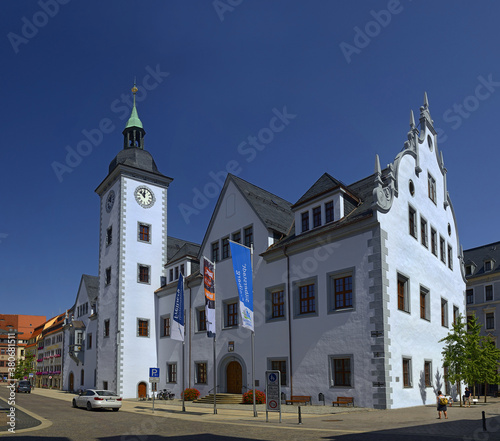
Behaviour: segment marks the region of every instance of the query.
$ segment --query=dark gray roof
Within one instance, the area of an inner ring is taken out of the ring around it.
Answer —
[[[87,275],[83,274],[85,275],[82,275],[82,279],[85,285],[89,299],[91,302],[96,300],[98,296],[99,284],[99,279],[97,276],[93,276]]]
[[[312,199],[336,188],[343,187],[347,187],[327,173],[324,173],[306,192],[291,208],[294,208],[307,202]]]
[[[465,265],[473,264],[475,268],[471,275],[465,277],[469,279],[487,274],[500,273],[500,242],[496,242],[486,245],[485,245],[464,251],[464,261]],[[484,269],[484,260],[492,260],[492,270],[487,272]]]
[[[294,216],[291,210],[291,203],[236,176],[229,174],[227,178],[231,178],[248,202],[253,208],[259,217],[268,229],[272,229],[284,234],[287,234],[294,220]]]
[[[152,156],[148,151],[138,148],[127,148],[120,151],[117,155],[111,162],[109,166],[109,174],[113,171],[118,164],[122,164],[127,165],[132,167],[150,172],[161,175],[158,169]]]
[[[189,256],[196,257],[198,254],[201,246],[195,243],[172,237],[173,236],[167,236],[167,263],[178,259],[182,257]]]
[[[375,186],[375,174],[347,186],[340,184],[356,199],[352,199],[349,204],[351,208],[341,220],[326,224],[321,227],[314,229],[296,236],[294,231],[287,237],[270,247],[269,251],[288,245],[306,238],[310,236],[338,229],[373,216],[372,201],[373,203],[373,190]],[[334,188],[335,182],[339,182],[326,173],[316,182],[311,189],[316,186],[316,191],[311,191],[310,195],[307,199],[301,198],[304,201],[321,194],[327,192],[328,182],[331,185],[330,190]],[[386,168],[382,173],[383,181],[388,171]],[[293,206],[298,205],[300,201]]]

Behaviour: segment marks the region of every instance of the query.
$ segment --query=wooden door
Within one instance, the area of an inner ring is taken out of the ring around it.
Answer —
[[[227,383],[227,393],[242,394],[242,368],[239,362],[233,361],[228,364],[226,373]]]
[[[146,396],[147,390],[147,386],[145,382],[141,382],[138,386],[138,398],[145,398]]]
[[[74,376],[73,372],[70,372],[69,377],[69,391],[73,391],[74,389]]]

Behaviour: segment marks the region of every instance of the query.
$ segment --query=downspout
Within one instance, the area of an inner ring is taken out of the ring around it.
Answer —
[[[289,354],[289,359],[290,373],[289,377],[290,381],[290,399],[293,394],[293,372],[292,365],[293,367],[292,358],[292,341],[291,318],[291,304],[290,281],[290,270],[289,272],[290,267],[289,256],[287,253],[287,245],[285,245],[283,252],[286,258],[287,266],[287,298],[288,320],[288,332]]]

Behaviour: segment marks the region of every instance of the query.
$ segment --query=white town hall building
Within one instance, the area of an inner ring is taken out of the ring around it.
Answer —
[[[409,136],[395,161],[382,170],[377,156],[374,174],[347,186],[326,173],[293,204],[235,176],[228,174],[201,245],[167,236],[167,190],[172,179],[160,173],[151,155],[144,148],[144,131],[135,107],[124,131],[124,148],[110,164],[108,175],[96,190],[101,199],[99,272],[96,308],[93,315],[96,355],[93,367],[84,363],[87,373],[81,387],[108,387],[129,399],[150,393],[148,367],[160,367],[160,388],[172,389],[179,398],[182,385],[182,343],[170,338],[177,280],[181,272],[185,275],[186,330],[184,386],[198,388],[202,396],[214,391],[212,339],[207,338],[203,279],[199,269],[202,255],[215,262],[217,392],[243,393],[252,388],[250,332],[239,326],[237,293],[229,247],[229,240],[253,246],[255,341],[255,377],[258,389],[263,390],[265,370],[278,368],[282,373],[282,391],[287,395],[311,395],[315,404],[321,392],[327,403],[341,396],[353,396],[356,407],[396,408],[435,403],[435,391],[446,388],[439,340],[446,336],[458,315],[465,316],[465,278],[455,216],[446,184],[446,170],[425,96],[417,129],[411,112]],[[64,378],[69,378],[71,368],[76,385],[80,370],[66,362]],[[67,323],[68,342],[73,331],[70,316]],[[79,320],[78,329],[85,329],[85,316]]]

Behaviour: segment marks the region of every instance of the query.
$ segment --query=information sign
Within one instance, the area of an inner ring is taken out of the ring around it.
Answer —
[[[280,423],[281,421],[281,372],[277,370],[270,371],[266,371],[266,422],[267,420],[267,412],[280,412]]]
[[[149,371],[149,382],[152,383],[157,383],[159,382],[160,370],[159,368],[150,368]]]

